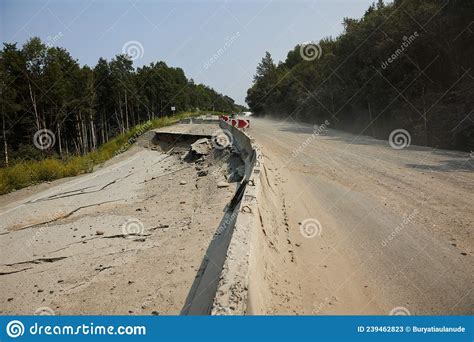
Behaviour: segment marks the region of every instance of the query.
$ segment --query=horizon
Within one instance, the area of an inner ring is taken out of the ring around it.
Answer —
[[[251,86],[256,67],[267,50],[276,62],[285,60],[287,52],[301,43],[339,35],[343,30],[343,17],[360,18],[373,1],[362,0],[352,1],[296,1],[294,6],[288,6],[288,1],[161,1],[154,3],[147,1],[116,1],[111,7],[109,1],[89,1],[85,4],[78,1],[41,0],[13,1],[0,1],[2,16],[2,43],[16,43],[20,46],[33,37],[39,37],[46,45],[64,47],[80,65],[95,66],[99,58],[111,59],[125,50],[138,55],[133,56],[135,68],[163,60],[168,66],[182,68],[188,78],[211,87],[217,91],[234,99],[238,104],[247,106],[245,99],[247,89]]]

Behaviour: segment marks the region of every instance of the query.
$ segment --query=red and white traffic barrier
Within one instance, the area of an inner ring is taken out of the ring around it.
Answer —
[[[232,126],[243,129],[246,128],[250,127],[250,120],[246,119],[239,119],[241,118],[234,119],[230,119],[229,116],[225,115],[221,116],[221,119],[231,124]]]

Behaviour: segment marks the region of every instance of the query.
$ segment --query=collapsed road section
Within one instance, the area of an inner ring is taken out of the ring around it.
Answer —
[[[219,122],[222,132],[230,140],[233,152],[239,155],[244,164],[244,173],[231,201],[226,207],[224,215],[213,239],[209,245],[199,271],[187,299],[187,304],[182,314],[241,315],[254,314],[265,314],[282,311],[291,312],[290,300],[294,294],[295,284],[290,283],[291,278],[285,270],[287,268],[293,269],[295,261],[293,252],[296,247],[289,238],[290,229],[284,199],[273,186],[275,180],[270,177],[264,164],[263,154],[249,134],[223,120]]]
[[[192,291],[201,275],[208,248],[220,233],[219,228],[228,226],[227,212],[232,206],[245,172],[244,160],[229,146],[215,145],[210,138],[219,126],[212,124],[179,124],[167,129],[148,132],[128,151],[116,157],[91,174],[24,189],[1,197],[0,243],[2,247],[0,255],[0,314],[33,314],[39,310],[63,315],[68,314],[179,314],[188,312],[199,297]]]

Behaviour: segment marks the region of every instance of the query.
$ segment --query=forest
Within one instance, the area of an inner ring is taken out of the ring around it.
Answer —
[[[397,0],[387,3],[380,0],[368,8],[361,19],[343,18],[344,31],[338,36],[325,38],[319,41],[299,44],[287,54],[286,60],[277,64],[268,51],[258,65],[253,84],[247,93],[246,101],[252,112],[259,116],[271,116],[283,119],[291,118],[317,124],[328,120],[333,128],[384,139],[395,129],[405,129],[410,133],[412,144],[468,151],[474,151],[474,2],[470,0]]]
[[[167,66],[163,61],[135,68],[132,59],[126,55],[118,55],[109,61],[101,58],[93,68],[86,65],[82,66],[64,48],[50,46],[34,36],[21,47],[14,43],[4,43],[3,49],[0,53],[1,117],[3,147],[0,166],[11,166],[26,161],[54,158],[65,160],[73,156],[81,156],[96,150],[102,145],[118,135],[123,135],[138,125],[185,111],[210,110],[229,112],[241,109],[230,97],[220,94],[211,88],[188,79],[182,69]],[[39,139],[40,144],[52,139],[54,143],[46,149],[35,146],[35,139]],[[38,136],[38,132],[46,132],[52,136]]]

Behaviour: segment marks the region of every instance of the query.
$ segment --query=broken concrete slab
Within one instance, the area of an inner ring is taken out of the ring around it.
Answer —
[[[197,154],[202,155],[208,155],[211,147],[209,139],[205,138],[201,138],[191,144],[191,151],[192,151]]]

